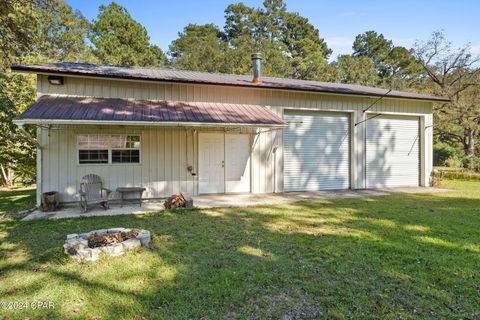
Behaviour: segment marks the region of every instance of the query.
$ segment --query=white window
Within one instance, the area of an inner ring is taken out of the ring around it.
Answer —
[[[121,163],[140,163],[140,135],[77,135],[78,149],[78,154],[79,164],[98,164]]]
[[[112,135],[111,138],[111,155],[112,163],[139,163],[140,157],[140,136],[134,136],[116,135]]]
[[[100,164],[109,162],[109,136],[105,135],[78,135],[78,156],[80,164]]]

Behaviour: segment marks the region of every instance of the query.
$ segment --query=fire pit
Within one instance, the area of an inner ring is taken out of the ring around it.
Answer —
[[[112,256],[118,256],[123,255],[125,251],[144,246],[148,246],[151,240],[150,232],[146,230],[123,228],[113,228],[109,229],[95,230],[90,232],[79,234],[69,234],[63,246],[65,253],[78,261],[94,261],[99,259],[101,255]]]

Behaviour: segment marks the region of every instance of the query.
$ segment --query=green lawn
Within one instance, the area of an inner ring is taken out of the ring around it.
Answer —
[[[98,217],[52,221],[21,222],[10,217],[0,220],[0,301],[53,301],[56,308],[48,310],[0,310],[0,319],[49,318],[98,319],[248,319],[368,318],[389,319],[407,318],[479,319],[480,312],[480,182],[446,181],[443,186],[458,190],[450,193],[404,195],[325,201],[305,201],[283,206],[273,206],[155,213],[137,216]],[[124,256],[92,263],[79,264],[64,256],[61,246],[67,234],[117,226],[144,228],[152,231],[154,248],[135,251]]]
[[[12,190],[4,190],[0,189],[0,217],[6,215],[15,216],[19,211],[32,208],[35,206],[35,188],[29,187],[25,187]]]

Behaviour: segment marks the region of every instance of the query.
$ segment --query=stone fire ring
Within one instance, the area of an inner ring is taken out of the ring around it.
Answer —
[[[64,252],[73,258],[78,261],[95,261],[99,259],[101,255],[112,256],[118,256],[123,255],[125,251],[141,247],[142,246],[147,247],[151,240],[151,236],[149,231],[145,230],[139,230],[139,234],[134,238],[129,239],[122,242],[106,246],[93,248],[88,248],[88,237],[94,234],[99,235],[109,234],[121,232],[129,233],[133,229],[125,228],[112,228],[110,229],[102,229],[80,234],[69,234],[63,246]]]

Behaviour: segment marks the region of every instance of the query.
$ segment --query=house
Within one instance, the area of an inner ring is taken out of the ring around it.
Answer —
[[[99,174],[110,189],[126,186],[146,187],[145,198],[162,198],[178,192],[187,192],[193,195],[215,193],[262,193],[338,189],[355,189],[408,186],[429,186],[432,169],[432,104],[448,102],[446,98],[362,86],[278,78],[261,77],[259,55],[253,55],[254,76],[183,71],[167,69],[69,63],[14,65],[12,71],[37,74],[38,100],[14,121],[21,129],[25,124],[36,125],[38,146],[37,167],[38,203],[42,192],[59,190],[61,202],[78,201],[77,194],[82,176],[91,173]]]

